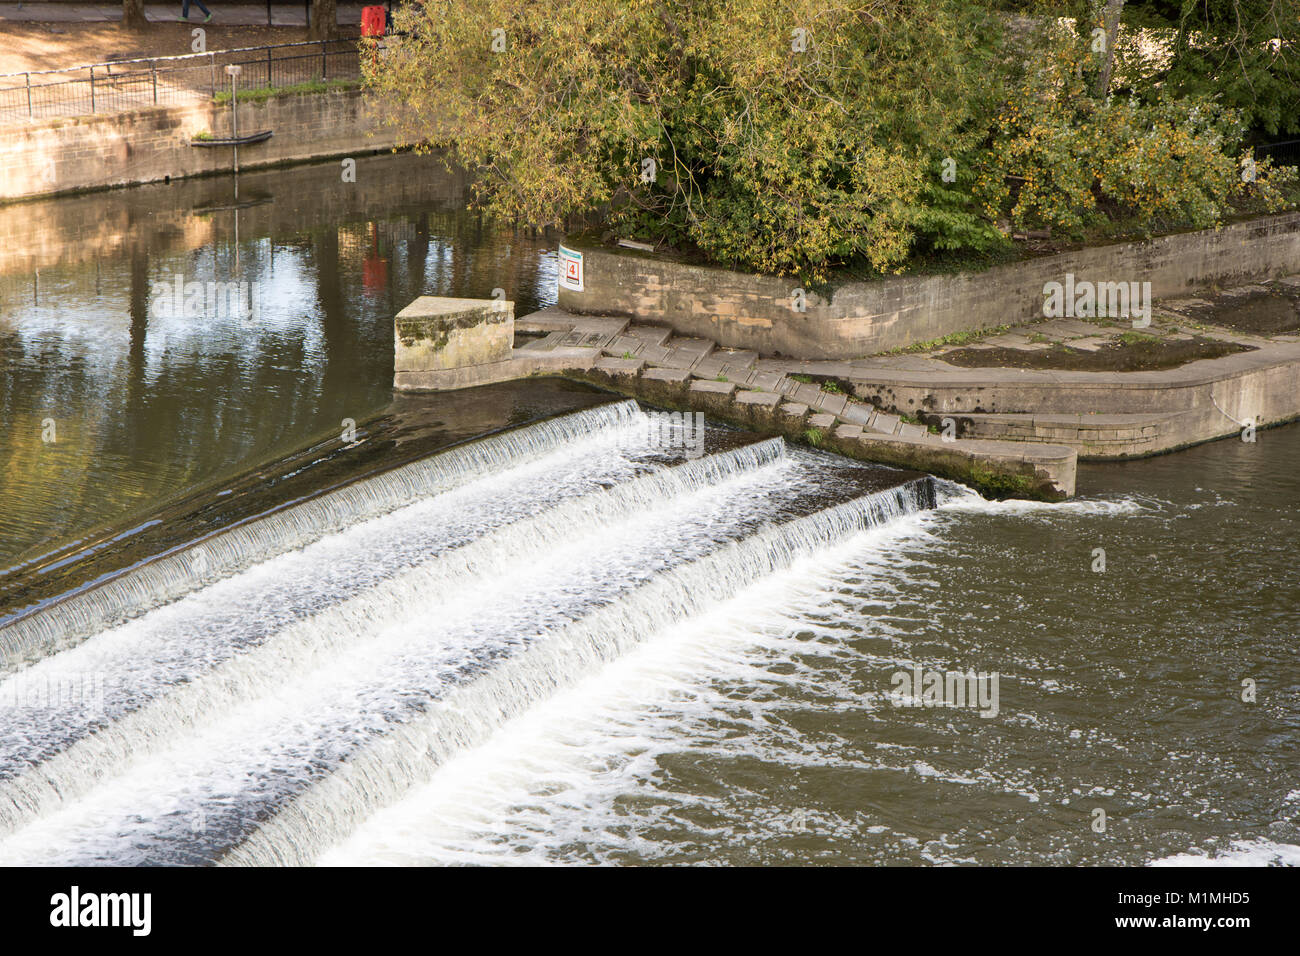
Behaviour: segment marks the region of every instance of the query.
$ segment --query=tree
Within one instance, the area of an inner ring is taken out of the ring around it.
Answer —
[[[1095,97],[1104,98],[1108,95],[1112,78],[1122,13],[1125,0],[1105,0],[1100,12],[1101,26],[1105,41],[1102,53],[1102,64],[1097,75],[1094,91]]]
[[[1242,111],[1247,127],[1273,135],[1300,133],[1300,13],[1295,0],[1150,0],[1144,5],[1129,4],[1129,11],[1142,15],[1142,23],[1161,29],[1169,38],[1170,57],[1155,68],[1132,78],[1134,87],[1150,99],[1162,92],[1183,96],[1215,95],[1226,105]]]
[[[143,30],[147,25],[144,7],[144,0],[123,0],[123,16],[121,24],[124,29],[131,30]]]
[[[308,40],[328,40],[337,39],[339,35],[337,20],[337,11],[336,0],[312,0],[310,23],[308,34]]]
[[[1095,95],[1110,90],[1114,58],[1097,58],[1089,16],[1117,35],[1121,3],[1084,0],[1073,31],[1044,16],[1018,32],[1003,29],[1003,17],[973,0],[572,0],[559,17],[551,0],[431,0],[399,10],[395,26],[407,33],[380,56],[364,58],[368,81],[406,142],[446,145],[452,161],[476,173],[476,200],[496,215],[542,226],[583,215],[624,236],[671,243],[723,264],[820,280],[837,264],[855,262],[878,272],[898,271],[914,256],[937,250],[985,251],[1007,243],[998,222],[1043,223],[1074,231],[1111,212],[1139,224],[1208,225],[1242,199],[1277,202],[1264,177],[1242,186],[1233,155],[1242,135],[1237,115],[1204,97]]]

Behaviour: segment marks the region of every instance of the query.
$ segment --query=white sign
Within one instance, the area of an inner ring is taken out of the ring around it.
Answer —
[[[558,250],[560,270],[559,275],[559,288],[580,292],[584,291],[583,272],[583,257],[582,253],[569,249],[561,245]]]

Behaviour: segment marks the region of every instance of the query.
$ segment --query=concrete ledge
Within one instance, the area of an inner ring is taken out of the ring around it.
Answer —
[[[1077,457],[1073,449],[1062,446],[979,440],[944,441],[916,426],[910,435],[885,435],[864,431],[861,425],[838,423],[835,416],[823,412],[810,416],[807,404],[785,401],[776,393],[736,391],[733,383],[691,381],[687,370],[648,368],[636,377],[593,365],[584,371],[567,371],[566,376],[607,388],[653,405],[680,411],[701,411],[718,420],[764,433],[781,435],[793,442],[805,444],[810,440],[806,429],[815,428],[817,446],[854,458],[915,469],[969,484],[993,497],[1017,497],[1056,501],[1074,494]]]
[[[394,372],[394,387],[400,391],[438,391],[459,389],[514,380],[540,374],[560,374],[571,370],[580,371],[591,368],[597,357],[594,351],[587,349],[557,350],[563,354],[548,353],[522,355],[516,350],[512,358],[500,362],[454,369]]]

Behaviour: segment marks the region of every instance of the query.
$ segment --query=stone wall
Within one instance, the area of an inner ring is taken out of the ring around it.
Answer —
[[[1150,282],[1152,298],[1184,296],[1210,284],[1231,285],[1300,271],[1300,213],[1289,213],[1230,224],[1220,229],[1176,234],[1145,241],[1096,246],[996,267],[981,272],[848,283],[821,294],[807,290],[804,312],[792,307],[797,280],[753,275],[682,263],[640,252],[583,247],[583,292],[561,286],[558,305],[573,312],[635,316],[639,321],[669,325],[680,334],[710,338],[727,347],[757,350],[760,354],[815,359],[849,359],[940,338],[958,332],[1041,319],[1045,282],[1062,281],[1067,273],[1092,282]]]
[[[188,106],[157,107],[129,113],[93,115],[48,120],[32,125],[13,125],[0,131],[0,201],[150,182],[228,171],[232,164],[232,148],[190,146],[197,135],[206,132],[217,138],[231,135],[230,104],[222,106],[205,100]],[[274,136],[264,143],[239,148],[240,169],[333,156],[359,155],[395,146],[395,135],[380,128],[361,90],[272,97],[262,102],[239,103],[239,128],[242,134],[270,128]]]

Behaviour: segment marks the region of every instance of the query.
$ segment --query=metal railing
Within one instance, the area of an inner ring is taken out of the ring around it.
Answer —
[[[310,41],[154,58],[119,59],[73,68],[0,75],[0,123],[9,124],[59,117],[131,111],[158,105],[183,105],[209,101],[230,88],[230,79],[224,68],[237,63],[243,67],[240,83],[240,94],[261,88],[282,88],[310,82],[359,79],[362,54],[375,46],[377,40]]]
[[[1258,156],[1270,158],[1274,166],[1300,166],[1300,140],[1289,140],[1254,147]]]

